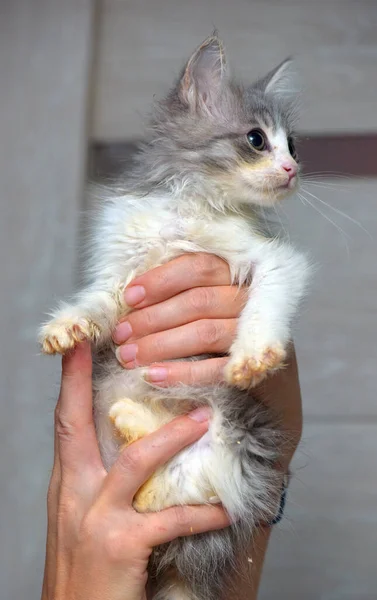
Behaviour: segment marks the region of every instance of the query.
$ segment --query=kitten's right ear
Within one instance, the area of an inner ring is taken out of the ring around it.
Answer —
[[[212,113],[220,94],[223,82],[226,76],[227,69],[224,48],[215,31],[210,37],[205,40],[193,54],[188,61],[178,85],[178,93],[181,101],[192,111],[202,111],[206,113]]]

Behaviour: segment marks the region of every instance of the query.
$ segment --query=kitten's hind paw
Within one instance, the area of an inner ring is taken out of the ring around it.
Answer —
[[[43,354],[54,354],[58,353],[63,354],[72,349],[79,343],[86,340],[96,341],[100,334],[100,327],[93,322],[85,318],[79,318],[75,320],[64,318],[57,318],[44,325],[41,330],[39,338]]]
[[[159,422],[150,410],[140,402],[136,402],[128,398],[124,398],[115,402],[111,407],[109,413],[110,420],[113,422],[117,434],[127,445],[143,437],[156,430],[159,426]]]
[[[243,354],[241,357],[238,353],[231,357],[225,368],[225,378],[228,383],[242,389],[247,389],[257,385],[269,374],[283,367],[286,354],[284,348],[280,345],[266,348],[258,354],[254,353],[249,355]]]

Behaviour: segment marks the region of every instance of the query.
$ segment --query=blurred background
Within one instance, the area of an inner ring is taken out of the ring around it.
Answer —
[[[40,595],[45,535],[45,497],[52,459],[52,420],[59,382],[59,359],[40,358],[35,340],[37,325],[54,302],[74,289],[79,261],[78,240],[85,205],[84,186],[88,176],[99,178],[122,170],[142,131],[143,115],[153,97],[164,93],[186,57],[216,26],[225,41],[234,70],[247,80],[262,74],[288,55],[295,55],[302,83],[301,158],[316,182],[307,189],[305,205],[297,198],[285,204],[280,217],[296,243],[309,250],[319,266],[312,293],[304,309],[296,337],[303,395],[305,423],[303,440],[294,463],[295,476],[288,496],[287,517],[273,532],[260,594],[261,600],[371,600],[377,598],[377,371],[376,367],[377,99],[377,4],[375,0],[43,0],[0,0],[0,95],[1,283],[0,554],[0,596],[5,600],[38,599]]]

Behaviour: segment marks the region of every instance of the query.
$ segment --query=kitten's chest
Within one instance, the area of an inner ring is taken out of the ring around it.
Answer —
[[[246,251],[255,235],[251,223],[241,217],[222,215],[214,217],[195,215],[190,216],[171,213],[167,211],[157,214],[152,211],[132,218],[126,228],[127,238],[133,247],[134,252],[137,248],[142,251],[145,256],[156,250],[161,249],[169,250],[181,248],[193,251],[202,250],[219,254],[236,253],[241,253]]]
[[[167,205],[161,206],[155,205],[144,206],[142,210],[125,210],[122,215],[118,213],[114,228],[108,240],[111,247],[112,263],[118,275],[130,269],[139,273],[164,263],[181,254],[189,252],[206,252],[213,253],[229,261],[235,261],[237,256],[243,256],[249,248],[253,238],[253,223],[239,215],[230,214],[226,215],[213,215],[193,213],[185,214],[173,210]],[[110,247],[105,243],[106,251]]]

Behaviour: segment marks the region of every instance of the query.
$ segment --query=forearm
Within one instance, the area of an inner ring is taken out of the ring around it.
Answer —
[[[271,527],[267,526],[260,526],[255,534],[248,555],[239,557],[239,567],[237,570],[237,574],[231,582],[231,584],[236,591],[238,600],[257,600],[259,586],[271,531]],[[222,600],[228,600],[226,594]]]

